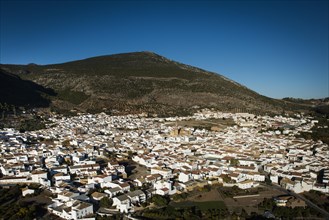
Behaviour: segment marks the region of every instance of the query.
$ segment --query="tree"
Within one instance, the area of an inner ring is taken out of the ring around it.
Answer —
[[[157,206],[165,206],[169,203],[169,199],[166,197],[159,195],[154,195],[152,198],[152,202]]]
[[[239,160],[234,158],[230,159],[230,164],[234,166],[238,165],[239,164]]]
[[[133,157],[133,153],[130,149],[128,152],[128,157],[131,158]]]
[[[16,214],[20,217],[25,217],[28,213],[29,210],[27,209],[29,208],[23,207],[21,208],[20,208],[18,213]]]
[[[70,146],[70,140],[66,139],[68,140],[64,140],[62,143],[63,146],[66,147]]]
[[[179,194],[178,193],[174,194],[172,198],[174,198],[172,199],[176,201],[179,200],[183,200],[187,198],[188,197],[188,193],[184,193],[186,192]]]
[[[225,183],[229,183],[231,180],[231,179],[227,174],[223,176],[223,180]]]
[[[100,201],[100,204],[99,202],[100,207],[111,207],[113,203],[113,201],[107,197],[103,197]]]

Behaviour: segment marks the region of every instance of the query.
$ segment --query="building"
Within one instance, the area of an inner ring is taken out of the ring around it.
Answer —
[[[30,189],[27,187],[21,189],[22,193],[22,196],[25,197],[25,196],[30,194],[34,194],[35,190],[34,189]]]

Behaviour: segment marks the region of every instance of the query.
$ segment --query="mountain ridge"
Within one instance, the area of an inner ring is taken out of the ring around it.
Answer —
[[[166,113],[175,114],[179,112],[184,112],[199,108],[215,108],[219,110],[228,111],[270,112],[275,113],[299,109],[299,105],[285,101],[273,99],[263,96],[232,80],[222,75],[195,67],[177,62],[152,52],[134,52],[94,57],[57,64],[41,65],[18,65],[0,64],[1,69],[20,76],[24,79],[30,80],[43,86],[54,90],[59,95],[52,99],[52,105],[56,107],[100,111],[106,109],[115,110],[121,112],[144,112],[165,114]]]

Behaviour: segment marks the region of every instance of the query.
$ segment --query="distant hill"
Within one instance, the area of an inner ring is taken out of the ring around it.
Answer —
[[[316,112],[323,114],[329,115],[329,97],[325,97],[327,98],[319,99],[303,99],[289,98],[285,98],[282,100],[286,101],[300,105],[303,105],[311,108]]]
[[[268,98],[257,93],[221,75],[170,60],[164,57],[151,52],[136,52],[96,57],[61,64],[43,65],[32,64],[28,65],[0,65],[0,68],[8,72],[18,75],[23,79],[30,80],[44,87],[53,89],[57,93],[56,97],[51,98],[53,107],[65,109],[77,108],[81,110],[94,111],[106,110],[127,113],[145,112],[172,115],[185,114],[195,109],[207,107],[225,111],[244,111],[262,113],[266,112],[279,113],[286,111],[293,111],[307,108],[296,103]]]

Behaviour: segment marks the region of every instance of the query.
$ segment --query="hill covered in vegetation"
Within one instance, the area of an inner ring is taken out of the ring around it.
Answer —
[[[26,80],[30,80],[46,88],[50,88],[56,92],[56,96],[50,98],[53,108],[70,110],[74,108],[84,111],[104,111],[126,113],[138,113],[142,112],[153,113],[160,115],[176,115],[185,114],[199,108],[213,108],[224,111],[240,111],[260,113],[277,113],[305,109],[306,107],[287,101],[272,99],[261,95],[221,75],[170,60],[164,57],[151,52],[135,52],[129,53],[96,57],[59,64],[45,65],[32,64],[28,65],[0,65],[2,70],[17,75]]]

